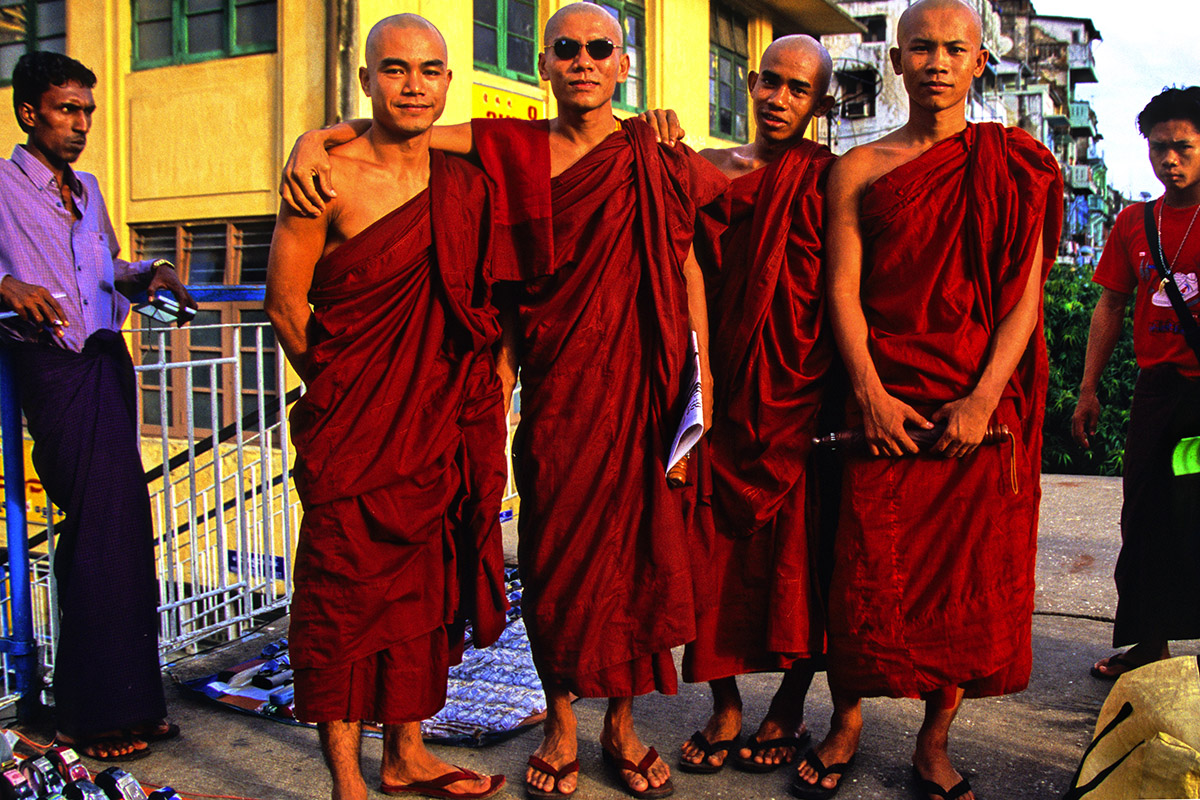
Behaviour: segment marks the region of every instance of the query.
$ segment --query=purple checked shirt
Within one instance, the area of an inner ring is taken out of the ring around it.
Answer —
[[[0,280],[9,275],[22,282],[38,285],[64,297],[56,298],[70,323],[62,339],[18,318],[1,319],[2,333],[8,338],[49,343],[78,352],[92,333],[102,329],[120,330],[131,303],[114,288],[114,281],[127,280],[150,272],[152,261],[128,262],[117,258],[120,248],[95,176],[67,169],[66,176],[81,218],[77,220],[63,204],[58,185],[50,170],[21,145],[15,146],[11,160],[0,160]]]

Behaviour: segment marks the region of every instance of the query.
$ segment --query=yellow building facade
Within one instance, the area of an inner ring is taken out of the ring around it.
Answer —
[[[276,190],[280,168],[296,136],[340,117],[370,115],[356,78],[366,34],[377,19],[399,12],[417,12],[437,24],[447,40],[453,77],[444,123],[494,115],[540,118],[556,113],[546,83],[537,80],[535,62],[545,21],[563,2],[556,0],[0,0],[0,100],[11,109],[10,71],[21,51],[58,48],[92,68],[100,79],[95,91],[98,107],[87,149],[77,166],[98,176],[126,257],[166,257],[177,263],[186,283],[197,288],[203,311],[197,322],[259,322],[267,250],[278,201]],[[621,21],[633,63],[631,81],[620,89],[619,114],[662,106],[677,109],[692,147],[730,145],[753,136],[744,80],[771,39],[788,33],[831,34],[863,30],[831,0],[604,0],[600,4]],[[230,337],[213,334],[186,342],[194,357],[230,349]],[[0,144],[6,156],[24,138],[10,112],[0,124]],[[220,388],[193,386],[199,416],[212,401],[228,406]],[[157,406],[153,391],[143,396],[147,406]],[[171,427],[180,423],[180,410],[171,410]]]

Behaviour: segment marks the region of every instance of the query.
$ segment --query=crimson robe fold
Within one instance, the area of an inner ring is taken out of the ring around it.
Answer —
[[[474,121],[474,137],[486,171],[499,180],[502,207],[524,197],[553,210],[553,239],[524,249],[543,256],[496,264],[495,275],[516,281],[522,417],[514,443],[514,469],[521,498],[519,560],[524,589],[522,608],[541,677],[583,696],[630,696],[654,690],[674,692],[677,678],[669,650],[694,638],[694,603],[680,493],[667,488],[664,456],[681,401],[680,389],[688,332],[687,295],[683,267],[691,242],[696,208],[713,200],[728,184],[720,173],[685,147],[658,146],[648,125],[632,119],[559,176],[550,179],[548,127],[543,123]],[[503,162],[531,165],[525,172],[503,172]]]
[[[421,637],[445,643],[444,628],[471,615],[476,644],[488,645],[502,630],[506,607],[499,509],[504,483],[504,427],[502,399],[491,347],[499,337],[485,274],[490,220],[486,179],[475,167],[432,150],[430,187],[323,258],[316,266],[309,295],[316,333],[305,375],[307,391],[292,410],[291,425],[296,451],[295,480],[305,511],[296,559],[291,624],[291,661],[296,668],[334,669]],[[413,689],[412,720],[433,714],[444,698],[445,670],[441,673],[442,692]],[[462,647],[460,628],[448,646]]]
[[[829,665],[831,685],[855,695],[917,696],[951,686],[962,686],[970,697],[1018,692],[1027,685],[1031,666],[1031,626],[1040,482],[1041,432],[1048,370],[1040,301],[1036,328],[991,421],[1006,424],[1015,435],[1009,444],[982,447],[963,459],[847,457],[830,595]],[[886,391],[928,416],[943,404],[966,396],[980,379],[997,326],[1016,306],[1034,269],[1043,283],[1056,254],[1061,222],[1062,177],[1051,153],[1022,130],[975,123],[877,180],[864,194],[860,215],[864,247],[861,293],[871,355]],[[1044,247],[1042,261],[1033,263],[1039,239]]]
[[[824,183],[835,156],[816,142],[802,141],[767,166],[733,180],[723,208],[728,228],[703,216],[695,247],[709,287],[710,347],[715,390],[714,419],[702,464],[712,470],[694,517],[693,570],[704,601],[698,600],[697,639],[685,650],[684,679],[704,681],[755,671],[788,668],[797,659],[824,654],[824,610],[817,591],[807,515],[806,469],[824,378],[832,358],[832,341],[823,326],[822,246]]]

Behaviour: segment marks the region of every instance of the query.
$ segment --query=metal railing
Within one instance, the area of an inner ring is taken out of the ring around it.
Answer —
[[[291,599],[293,562],[302,511],[290,475],[292,457],[286,411],[300,391],[285,392],[285,359],[266,322],[138,329],[138,416],[143,422],[156,421],[157,432],[140,438],[155,530],[155,557],[159,580],[160,655],[164,660],[195,651],[203,643],[236,639],[257,624],[256,618],[282,610]],[[6,423],[4,445],[9,562],[0,591],[0,708],[36,691],[37,657],[44,671],[52,668],[58,623],[53,573],[54,511],[47,500],[43,513],[27,522],[22,478],[23,460],[19,403],[11,380],[6,380],[0,351],[0,402]],[[225,337],[227,355],[193,359],[188,337],[208,331]],[[520,386],[513,395],[506,455],[511,465],[512,432],[520,413]],[[502,518],[512,518],[517,495],[510,468]],[[176,403],[184,403],[181,424],[170,424]],[[20,544],[29,542],[28,554],[22,554]]]
[[[183,332],[161,327],[141,332],[143,350],[159,355],[159,360],[136,366],[140,381],[155,386],[161,435],[142,444],[144,462],[162,465],[147,473],[157,541],[156,552],[160,594],[160,652],[165,654],[187,648],[215,634],[232,640],[251,626],[255,617],[285,606],[291,593],[291,561],[299,528],[300,504],[290,480],[290,442],[287,434],[284,356],[264,322],[198,326]],[[168,338],[201,333],[207,329],[232,338],[231,355],[208,358],[170,360],[167,353],[177,353]],[[171,431],[169,402],[184,401],[183,433]],[[208,397],[207,414],[197,418],[196,397]],[[249,362],[253,382],[249,390],[243,385]],[[139,392],[139,414],[144,418],[143,394]],[[219,390],[232,378],[227,395]],[[212,391],[197,394],[197,384]],[[232,420],[223,418],[230,405]],[[272,362],[274,375],[265,373]]]

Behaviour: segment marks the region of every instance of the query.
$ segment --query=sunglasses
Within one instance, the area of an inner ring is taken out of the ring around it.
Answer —
[[[577,57],[581,49],[585,49],[590,57],[595,60],[603,60],[611,56],[615,48],[614,43],[608,39],[596,39],[583,43],[576,40],[564,37],[554,41],[550,47],[558,58],[565,61],[573,60]]]

